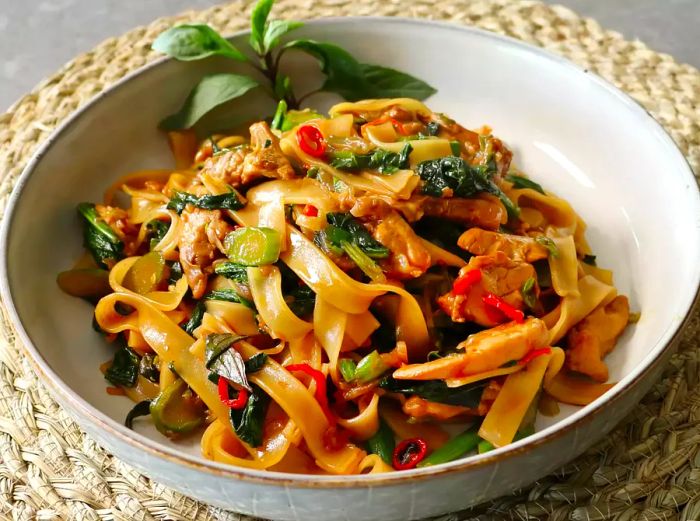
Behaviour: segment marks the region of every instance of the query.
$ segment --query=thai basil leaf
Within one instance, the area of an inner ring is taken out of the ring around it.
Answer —
[[[122,258],[124,245],[113,229],[104,221],[98,215],[94,204],[90,203],[80,203],[77,207],[79,215],[83,218],[84,232],[84,247],[89,251],[96,262],[101,267],[107,268],[105,261],[110,260],[116,261]]]
[[[159,127],[164,130],[176,130],[190,128],[202,117],[207,113],[220,105],[243,95],[250,90],[258,86],[257,82],[250,77],[228,73],[221,73],[204,76],[192,90],[179,111],[167,117],[159,123]]]
[[[208,369],[219,376],[221,376],[247,390],[252,392],[252,389],[247,381],[245,363],[241,355],[235,349],[231,349],[232,345],[248,337],[238,335],[228,334],[208,334],[205,340],[205,364]]]
[[[204,195],[199,197],[189,193],[176,191],[173,195],[168,203],[167,208],[175,211],[180,215],[188,204],[201,209],[211,210],[218,209],[237,210],[243,208],[244,204],[239,198],[237,193],[233,191],[217,195]]]
[[[268,358],[266,354],[261,352],[249,358],[245,363],[245,369],[247,374],[252,374],[261,370],[266,363]]]
[[[465,385],[460,387],[450,388],[443,380],[428,380],[424,381],[412,380],[397,380],[390,376],[387,376],[380,381],[379,386],[387,391],[397,393],[416,395],[430,401],[473,408],[478,407],[485,384],[481,382]]]
[[[255,5],[251,13],[251,32],[249,40],[250,45],[260,56],[266,53],[263,42],[268,17],[274,3],[274,0],[259,0]]]
[[[156,245],[160,242],[167,233],[171,225],[167,222],[156,219],[149,221],[146,225],[147,233],[150,238],[149,247],[150,250],[153,250]]]
[[[205,310],[205,306],[203,301],[198,301],[193,310],[189,320],[182,327],[188,334],[192,335],[195,329],[197,329],[201,324]]]
[[[281,37],[286,34],[303,26],[304,24],[298,21],[284,20],[274,20],[269,21],[265,29],[263,40],[263,50],[265,54],[278,45]]]
[[[238,437],[243,441],[254,447],[261,446],[263,439],[263,425],[269,402],[269,396],[258,387],[253,384],[252,391],[249,395],[246,405],[243,409],[230,409],[230,419],[233,427]]]
[[[372,96],[378,98],[395,98],[408,97],[423,100],[436,93],[437,90],[425,82],[406,73],[382,66],[369,64],[361,64],[365,81],[370,84],[373,91]]]
[[[207,25],[199,24],[185,24],[170,28],[160,34],[152,44],[152,49],[163,53],[182,61],[189,61],[202,59],[214,55],[219,55],[239,61],[247,61],[246,57],[228,41]]]
[[[233,289],[222,289],[220,290],[213,290],[208,293],[204,298],[206,300],[213,300],[224,301],[242,304],[252,309],[256,309],[253,303],[247,299],[241,296]]]
[[[158,383],[160,375],[160,369],[158,361],[158,356],[152,353],[146,353],[141,358],[139,364],[139,374],[145,378],[155,383]]]
[[[112,363],[105,373],[105,378],[114,385],[119,385],[127,387],[134,387],[137,377],[139,373],[139,364],[140,360],[138,355],[128,347],[124,346],[116,352]]]
[[[239,264],[227,261],[216,264],[214,269],[215,273],[229,279],[234,280],[240,283],[248,284],[247,267]]]
[[[170,270],[168,281],[169,284],[173,284],[177,282],[183,276],[183,272],[182,267],[179,261],[165,261]]]
[[[292,290],[287,294],[292,300],[287,303],[292,312],[299,317],[305,317],[312,313],[315,305],[316,295],[314,291],[309,286],[303,285],[305,286],[298,286]]]
[[[341,239],[355,244],[359,247],[371,258],[386,258],[389,254],[389,250],[378,241],[374,239],[367,229],[356,219],[350,213],[330,212],[326,214],[327,222],[337,228],[348,233]],[[330,241],[337,247],[343,247],[340,243],[336,243],[333,239],[333,235],[327,233],[326,238]]]
[[[487,165],[472,165],[460,157],[448,156],[441,158],[423,161],[417,167],[417,172],[423,181],[422,193],[436,197],[442,197],[445,191],[452,191],[453,195],[459,197],[471,197],[481,192],[489,193],[498,197],[507,209],[509,217],[516,218],[519,214],[519,209],[514,204],[489,177],[490,169]]]
[[[339,151],[332,154],[331,166],[344,170],[353,170],[372,169],[376,170],[380,173],[387,174],[393,173],[400,169],[408,168],[409,164],[409,156],[412,150],[410,143],[406,143],[400,153],[393,152],[383,149],[377,149],[370,153],[366,154],[357,154],[350,151]]]
[[[151,400],[144,400],[139,402],[130,410],[125,419],[124,425],[129,429],[133,429],[133,420],[138,417],[150,415],[150,408]]]
[[[514,174],[505,175],[505,179],[513,183],[513,187],[517,189],[531,189],[545,195],[545,192],[542,186],[526,177]]]

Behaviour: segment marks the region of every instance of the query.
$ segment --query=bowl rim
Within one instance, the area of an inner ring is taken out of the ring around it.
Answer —
[[[8,200],[0,231],[0,295],[8,316],[19,337],[22,348],[39,377],[61,402],[70,404],[69,410],[72,416],[87,420],[106,435],[117,438],[134,449],[207,474],[249,482],[311,489],[393,485],[476,469],[515,457],[547,443],[590,421],[606,407],[610,407],[628,393],[636,381],[653,370],[665,357],[690,319],[693,310],[700,300],[700,258],[694,275],[695,295],[683,302],[684,316],[676,325],[670,324],[640,363],[602,397],[532,436],[493,451],[426,468],[387,474],[343,475],[320,476],[308,474],[295,474],[236,467],[180,452],[123,426],[92,405],[72,390],[53,370],[31,340],[15,307],[8,276],[8,251],[11,228],[17,206],[29,178],[44,156],[67,130],[95,105],[151,69],[159,67],[174,59],[162,57],[134,70],[95,96],[64,119],[39,146],[22,171]],[[303,21],[305,25],[320,26],[361,22],[427,26],[440,30],[457,31],[500,42],[567,68],[591,81],[640,117],[645,124],[681,159],[682,169],[690,186],[694,186],[696,221],[700,221],[700,190],[688,161],[665,129],[635,100],[603,78],[557,54],[514,38],[454,22],[428,20],[404,17],[368,16],[337,16]],[[234,32],[228,39],[247,35],[249,30]]]

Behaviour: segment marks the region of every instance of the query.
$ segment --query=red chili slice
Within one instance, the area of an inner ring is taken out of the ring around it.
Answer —
[[[551,352],[551,348],[545,347],[546,348],[534,349],[530,351],[520,360],[518,362],[519,365],[525,365],[527,364],[536,358],[543,355],[550,354]]]
[[[486,293],[483,297],[483,302],[487,305],[492,307],[503,313],[508,318],[518,323],[522,323],[525,316],[523,312],[512,306],[496,295],[492,293]]]
[[[303,207],[302,212],[302,214],[309,217],[317,217],[318,215],[318,208],[312,205],[308,204],[307,204]]]
[[[427,444],[425,440],[421,438],[410,438],[402,441],[397,445],[394,451],[392,460],[393,466],[396,470],[406,470],[414,468],[424,459],[427,453]]]
[[[452,292],[457,295],[466,295],[472,286],[481,281],[482,277],[482,272],[478,269],[474,269],[476,270],[471,270],[460,276],[454,281],[453,285]]]
[[[291,372],[302,372],[310,376],[316,382],[315,397],[328,420],[331,425],[335,424],[335,418],[330,410],[327,397],[326,376],[320,371],[313,368],[308,364],[292,364],[284,367]]]
[[[229,384],[225,377],[219,376],[218,385],[218,393],[221,401],[229,408],[238,410],[242,409],[246,406],[248,399],[248,392],[243,388],[239,388],[237,397],[231,400],[229,393]]]
[[[317,127],[310,125],[301,125],[298,129],[296,133],[298,143],[303,152],[313,157],[320,158],[324,156],[327,146],[327,144],[321,132]]]

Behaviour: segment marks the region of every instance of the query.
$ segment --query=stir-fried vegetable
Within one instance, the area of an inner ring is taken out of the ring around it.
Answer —
[[[411,438],[402,441],[395,447],[392,460],[393,466],[396,470],[406,470],[415,468],[426,456],[428,448],[426,441],[422,438]]]
[[[459,458],[465,455],[475,449],[479,443],[480,439],[475,429],[470,429],[452,438],[452,439],[434,451],[422,461],[418,465],[418,467],[425,467],[448,462]]]
[[[104,221],[99,216],[93,203],[80,203],[77,207],[79,215],[83,218],[84,232],[83,238],[85,247],[91,254],[97,264],[101,267],[107,267],[106,262],[110,261],[114,262],[122,258],[123,254],[124,245],[122,241],[113,229]]]
[[[296,135],[299,146],[303,152],[313,157],[320,158],[324,157],[327,147],[327,143],[319,129],[315,126],[311,125],[302,125],[297,130]]]
[[[147,223],[146,227],[150,241],[149,242],[149,249],[153,250],[158,243],[162,240],[169,230],[170,226],[170,223],[162,220],[154,219]]]
[[[387,464],[392,465],[393,455],[395,447],[395,437],[393,432],[384,420],[380,419],[379,423],[379,427],[377,431],[367,442],[367,448],[369,452],[380,456]]]
[[[247,266],[260,266],[272,264],[278,260],[280,252],[281,244],[279,233],[275,229],[264,227],[243,227],[232,232],[227,235],[224,242],[229,259],[236,264]]]
[[[348,213],[342,213],[330,212],[326,214],[327,222],[336,228],[328,232],[328,239],[337,247],[341,247],[340,242],[345,241],[352,242],[362,249],[369,257],[376,259],[386,258],[389,254],[389,249],[372,237],[368,230],[358,220]],[[337,232],[337,228],[348,233],[346,234],[341,234]]]
[[[59,273],[56,280],[60,288],[69,295],[94,301],[111,292],[111,288],[109,284],[109,272],[102,269],[74,269]]]
[[[355,380],[361,383],[367,383],[379,377],[386,372],[390,368],[384,362],[377,351],[372,351],[358,362],[354,375]]]
[[[546,248],[547,248],[550,256],[555,259],[559,257],[559,251],[556,245],[552,239],[543,235],[538,235],[540,236],[535,237],[535,241]]]
[[[241,409],[230,408],[230,421],[238,437],[243,441],[254,447],[261,446],[263,439],[263,427],[265,417],[269,403],[269,396],[258,387],[252,384],[252,392],[249,393],[245,407]]]
[[[104,376],[108,381],[114,385],[118,385],[128,387],[134,386],[139,373],[139,356],[127,346],[122,346],[115,354],[112,363],[106,371]]]
[[[220,377],[224,377],[229,382],[247,390],[252,391],[251,385],[247,381],[245,363],[241,355],[231,346],[247,337],[225,333],[223,334],[211,334],[206,336],[205,343],[205,364],[208,369]]]
[[[371,279],[376,282],[383,282],[385,279],[384,275],[380,267],[355,243],[343,240],[340,244],[342,249],[365,274]]]
[[[349,358],[343,358],[338,361],[338,367],[342,377],[347,382],[351,382],[355,377],[355,373],[357,365],[355,361]]]
[[[484,382],[479,382],[458,387],[450,388],[443,380],[428,380],[424,381],[408,380],[397,380],[390,376],[386,376],[380,381],[379,386],[389,392],[400,393],[410,395],[416,395],[430,401],[473,408],[478,407],[484,387]]]
[[[237,192],[233,191],[226,193],[215,195],[204,195],[199,197],[195,195],[185,192],[175,191],[168,203],[167,208],[175,211],[180,215],[188,204],[196,208],[211,210],[219,209],[232,210],[239,210],[245,206]]]
[[[227,278],[244,284],[248,284],[247,267],[243,265],[232,262],[222,262],[217,264],[216,263],[214,270],[216,274],[221,275]]]
[[[199,301],[195,306],[192,311],[190,318],[182,327],[188,334],[192,335],[196,329],[200,326],[203,318],[204,312],[206,311],[204,301]]]
[[[513,183],[513,187],[517,189],[531,189],[545,195],[545,192],[542,186],[526,177],[519,175],[513,174],[505,175],[505,179]]]
[[[190,392],[185,381],[178,378],[162,391],[150,404],[150,412],[157,430],[168,437],[175,437],[192,431],[204,423],[204,409],[200,402]]]
[[[238,303],[242,304],[252,309],[255,309],[254,303],[247,299],[241,296],[236,290],[232,289],[221,289],[219,290],[213,290],[204,296],[204,300],[215,300],[231,302]]]
[[[339,169],[352,171],[356,170],[371,169],[384,174],[390,174],[395,172],[400,169],[408,168],[409,164],[409,156],[412,150],[410,143],[405,143],[400,153],[397,153],[382,149],[377,149],[370,153],[366,154],[358,154],[347,150],[335,151],[331,154],[331,166]]]
[[[537,306],[537,298],[535,292],[536,285],[536,281],[534,277],[529,277],[523,284],[521,288],[521,293],[523,300],[525,304],[529,309],[534,310]]]
[[[316,295],[314,291],[309,287],[305,285],[298,285],[290,291],[286,293],[286,299],[289,307],[296,316],[305,317],[312,313],[315,305]]]
[[[145,294],[157,290],[165,280],[167,280],[169,275],[167,266],[163,255],[157,251],[151,251],[138,259],[130,268],[125,275],[123,282],[124,287],[140,294]]]

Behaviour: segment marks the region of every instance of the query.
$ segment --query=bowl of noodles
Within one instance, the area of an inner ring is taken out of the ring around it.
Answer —
[[[248,34],[226,41],[204,26],[186,26],[153,46],[181,59],[163,59],[143,68],[95,98],[55,131],[24,171],[7,210],[2,233],[2,294],[11,318],[41,378],[86,431],[109,450],[154,479],[211,504],[273,519],[415,519],[461,509],[526,485],[577,456],[608,431],[638,402],[660,373],[696,297],[700,270],[699,202],[693,174],[670,138],[645,111],[606,82],[555,56],[513,40],[469,28],[403,19],[325,19],[294,28],[294,41],[274,22],[252,29],[251,46],[262,58],[276,45],[293,51],[246,72],[240,53]],[[194,32],[209,46],[195,61],[191,43]],[[216,107],[203,99],[214,91],[226,94]],[[270,78],[275,101],[261,84]]]

